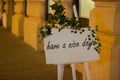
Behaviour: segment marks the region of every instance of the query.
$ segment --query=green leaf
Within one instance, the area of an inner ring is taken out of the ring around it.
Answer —
[[[94,33],[93,35],[92,33],[92,37],[95,37]]]
[[[71,30],[71,33],[73,33],[73,30]]]
[[[90,37],[90,35],[87,36]]]
[[[83,32],[86,30],[82,29],[82,33]]]
[[[74,33],[77,33],[77,31],[74,31]]]
[[[92,38],[88,38],[89,42],[91,39]]]
[[[79,33],[82,34],[82,32]]]
[[[96,31],[98,31],[98,25],[96,25]]]

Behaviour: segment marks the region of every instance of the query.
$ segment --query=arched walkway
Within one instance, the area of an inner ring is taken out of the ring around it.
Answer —
[[[47,65],[45,62],[45,56],[43,51],[37,51],[35,50],[30,46],[25,43],[19,38],[15,36],[8,30],[1,27],[0,28],[0,80],[57,80],[57,67],[54,65]],[[65,80],[70,80],[72,79],[71,68],[67,66],[65,68]],[[82,76],[78,71],[77,73],[77,80],[82,80],[81,77]]]

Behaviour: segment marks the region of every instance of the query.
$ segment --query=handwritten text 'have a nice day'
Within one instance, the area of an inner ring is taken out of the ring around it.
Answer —
[[[72,42],[68,43],[64,43],[60,44],[56,43],[51,43],[51,41],[48,42],[46,49],[49,50],[50,48],[50,50],[64,48],[75,48],[80,46],[81,45],[83,46],[81,47],[85,47],[86,46],[89,51],[92,45],[93,45],[92,41],[90,42],[89,40],[88,42],[86,38],[82,43],[83,44],[78,43],[80,42],[76,42],[73,40]]]

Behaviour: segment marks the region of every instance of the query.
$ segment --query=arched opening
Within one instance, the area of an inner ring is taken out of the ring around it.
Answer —
[[[79,0],[79,17],[80,21],[82,24],[82,26],[88,26],[89,24],[89,16],[91,11],[95,6],[94,7],[94,2],[91,0]]]
[[[79,0],[79,5],[80,3],[79,8],[79,14],[81,18],[88,18],[89,20],[89,15],[91,11],[95,6],[94,7],[94,2],[91,0]]]

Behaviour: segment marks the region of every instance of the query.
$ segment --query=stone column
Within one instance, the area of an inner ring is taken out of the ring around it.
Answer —
[[[3,6],[4,8],[4,12],[2,14],[3,22],[2,20],[3,24],[3,27],[8,28],[12,29],[11,28],[12,24],[12,17],[13,11],[12,0],[3,0],[4,4]]]
[[[73,10],[72,6],[73,0],[61,0],[62,3],[61,3],[65,8],[66,16],[70,18],[74,17],[73,16]],[[54,2],[58,2],[60,0],[53,0]]]
[[[0,26],[2,26],[2,16],[3,8],[3,4],[2,0],[0,0]]]
[[[8,20],[7,22],[7,15],[8,17],[7,12],[8,8],[7,1],[3,0],[3,4],[4,2],[3,6],[3,10],[4,12],[2,14],[3,20],[2,18],[3,26],[3,27],[7,28],[7,24]]]
[[[2,10],[2,6],[3,4],[2,0],[0,0],[0,12]]]
[[[23,0],[14,0],[14,15],[12,17],[12,33],[19,37],[23,37],[23,26],[25,11],[25,1]]]
[[[2,18],[2,14],[3,8],[3,4],[2,0],[0,0],[0,20]]]
[[[102,45],[100,56],[100,60],[95,62],[91,62],[89,65],[90,70],[91,74],[91,80],[120,80],[119,73],[120,75],[120,21],[119,23],[120,15],[120,1],[118,0],[94,0],[95,4],[96,7],[94,8],[90,14],[90,26],[94,26],[93,27],[97,25],[99,26],[99,30],[98,34],[100,37],[100,38]]]
[[[42,43],[39,42],[39,37],[37,36],[41,33],[39,33],[39,29],[43,24],[45,20],[45,18],[46,12],[45,14],[46,9],[45,11],[46,7],[45,6],[46,0],[27,0],[27,17],[25,17],[24,26],[24,41],[30,45],[37,50],[41,50],[42,49],[43,51],[43,47]]]

